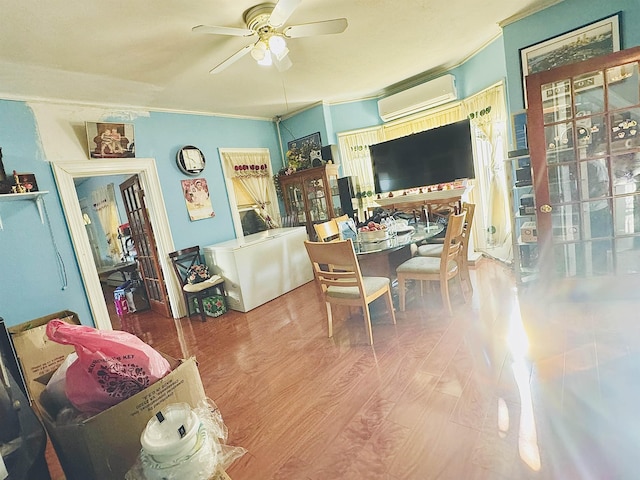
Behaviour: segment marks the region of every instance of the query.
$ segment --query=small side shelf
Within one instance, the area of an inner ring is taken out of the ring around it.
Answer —
[[[17,201],[21,201],[30,200],[36,203],[41,222],[44,224],[43,208],[42,204],[43,200],[42,197],[50,192],[46,191],[38,191],[36,192],[21,193],[9,194],[0,194],[0,203]],[[0,208],[0,230],[4,229],[1,216],[1,206]]]

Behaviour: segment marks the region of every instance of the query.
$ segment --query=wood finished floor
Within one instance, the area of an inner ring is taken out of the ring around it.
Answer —
[[[324,307],[313,282],[246,314],[233,311],[210,321],[165,319],[145,313],[127,315],[117,327],[132,332],[157,349],[176,357],[196,356],[206,392],[219,406],[229,431],[228,444],[245,447],[249,452],[226,469],[233,480],[289,479],[302,480],[354,479],[638,479],[637,457],[640,440],[639,392],[636,385],[640,366],[640,342],[639,301],[551,301],[516,289],[509,270],[487,259],[471,272],[475,289],[472,301],[465,306],[454,292],[454,317],[444,315],[437,291],[412,299],[405,313],[397,312],[397,325],[392,325],[382,307],[373,318],[374,345],[369,347],[361,314],[341,309],[334,318],[334,338],[327,338]],[[47,450],[53,480],[64,478],[51,449]]]

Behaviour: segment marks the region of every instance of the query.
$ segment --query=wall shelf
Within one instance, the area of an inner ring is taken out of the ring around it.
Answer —
[[[47,191],[39,191],[35,192],[8,194],[0,194],[0,203],[18,201],[32,200],[36,204],[40,218],[42,224],[44,224],[43,207],[43,201],[42,197],[50,192]],[[0,231],[3,227],[2,219],[0,213]]]

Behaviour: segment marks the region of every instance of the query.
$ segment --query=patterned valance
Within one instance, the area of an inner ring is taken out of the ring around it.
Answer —
[[[250,163],[252,164],[237,164],[233,166],[234,170],[234,177],[256,177],[269,176],[269,172],[268,167],[266,163],[260,164]]]

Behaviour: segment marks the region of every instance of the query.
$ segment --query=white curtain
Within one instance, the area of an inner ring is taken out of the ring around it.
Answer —
[[[275,201],[276,195],[271,173],[270,158],[267,151],[245,151],[243,152],[222,152],[222,156],[233,179],[239,181],[251,197],[253,201],[260,209],[260,213],[266,223],[268,228],[274,228],[278,226],[279,211]]]
[[[91,192],[92,204],[106,237],[107,244],[109,249],[108,254],[112,259],[114,263],[119,263],[122,259],[122,251],[118,235],[119,223],[118,213],[115,199],[114,184],[108,184]]]
[[[475,228],[477,249],[506,260],[512,257],[511,240],[510,215],[507,197],[505,171],[506,136],[507,120],[504,92],[504,85],[500,83],[466,99],[462,103],[465,114],[471,121],[472,126],[476,129],[476,173],[475,188],[470,191],[470,200],[477,205]]]
[[[374,206],[375,193],[372,165],[369,149],[370,145],[379,143],[384,140],[381,126],[376,128],[366,129],[350,133],[338,134],[338,140],[342,162],[343,172],[345,176],[350,176],[355,178],[355,183],[354,188],[356,189],[359,207],[362,215],[361,220],[367,217],[367,207]]]

